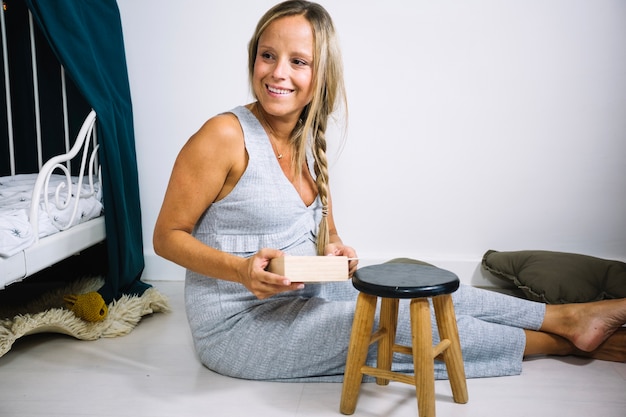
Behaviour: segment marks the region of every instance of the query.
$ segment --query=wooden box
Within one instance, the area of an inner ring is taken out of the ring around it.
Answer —
[[[349,259],[345,256],[286,256],[277,258],[271,260],[267,269],[269,271],[286,277],[293,282],[317,282],[344,281],[349,279]]]

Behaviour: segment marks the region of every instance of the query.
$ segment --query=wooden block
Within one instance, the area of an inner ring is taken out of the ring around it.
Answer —
[[[272,259],[267,269],[269,271],[287,277],[293,282],[317,282],[344,281],[349,279],[349,262],[347,256],[287,256]]]

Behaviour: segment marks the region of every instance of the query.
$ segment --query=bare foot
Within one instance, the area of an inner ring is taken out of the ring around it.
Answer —
[[[590,352],[578,351],[574,353],[574,355],[609,361],[620,362],[626,362],[626,328],[620,328],[611,335],[596,349]]]
[[[588,303],[555,305],[547,306],[545,318],[541,330],[559,335],[571,341],[578,350],[585,352],[592,352],[599,348],[605,341],[626,323],[626,299],[615,299]]]

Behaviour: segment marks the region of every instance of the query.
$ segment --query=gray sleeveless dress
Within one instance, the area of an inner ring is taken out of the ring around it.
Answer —
[[[187,314],[196,350],[203,365],[218,373],[244,379],[284,381],[342,381],[357,292],[349,282],[309,284],[302,290],[277,295],[265,300],[258,300],[242,285],[201,275],[188,270],[186,274],[185,299]],[[315,255],[316,230],[322,213],[319,198],[308,208],[281,170],[265,131],[253,114],[244,107],[238,107],[230,111],[239,118],[250,162],[233,192],[220,201],[213,203],[200,219],[193,233],[196,238],[213,248],[248,258],[264,247],[277,248],[293,255]],[[520,370],[525,339],[521,328],[538,328],[543,319],[544,305],[462,286],[454,295],[467,376],[480,377],[519,374]],[[399,342],[409,344],[410,336],[407,304],[402,302],[398,335]],[[393,367],[400,371],[412,372],[412,362],[408,356],[398,355]],[[436,364],[437,378],[446,378],[445,367]],[[371,351],[370,362],[376,353]]]

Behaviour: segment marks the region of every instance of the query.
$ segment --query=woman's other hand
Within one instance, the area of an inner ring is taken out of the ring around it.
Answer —
[[[358,262],[356,251],[351,247],[347,246],[342,243],[332,243],[327,245],[325,251],[325,256],[345,256],[352,260],[349,261],[349,275],[351,278],[356,270],[357,270]]]

